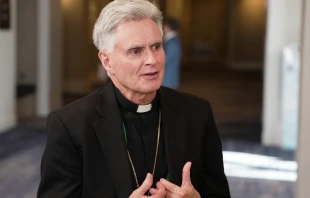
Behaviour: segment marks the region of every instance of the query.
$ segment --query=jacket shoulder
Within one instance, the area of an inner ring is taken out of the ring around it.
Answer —
[[[78,117],[83,117],[83,115],[86,116],[96,111],[96,105],[97,105],[100,93],[100,92],[102,88],[100,88],[88,95],[75,101],[64,106],[50,113],[56,113],[59,117],[63,119],[73,117],[77,118]]]
[[[162,93],[171,100],[173,100],[175,104],[181,108],[191,109],[200,112],[198,111],[205,110],[210,110],[211,106],[208,100],[204,99],[201,98],[191,94],[175,90],[166,87],[162,87]]]

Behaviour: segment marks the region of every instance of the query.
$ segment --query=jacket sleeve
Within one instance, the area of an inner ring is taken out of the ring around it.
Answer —
[[[228,183],[226,176],[224,172],[223,159],[222,150],[222,146],[220,138],[214,119],[211,106],[208,104],[209,108],[208,110],[208,114],[207,133],[205,138],[204,151],[204,166],[203,191],[201,197],[208,198],[230,198],[230,195]]]
[[[41,164],[41,179],[38,190],[37,197],[40,198],[52,198],[59,197],[57,198],[68,197],[80,197],[82,193],[82,163],[81,156],[79,156],[75,147],[73,143],[72,138],[69,133],[64,124],[60,118],[56,113],[51,113],[48,118],[47,123],[47,142],[46,147],[43,154]]]

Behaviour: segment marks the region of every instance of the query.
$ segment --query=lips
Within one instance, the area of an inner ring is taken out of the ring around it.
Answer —
[[[159,72],[149,72],[142,75],[142,77],[146,79],[151,80],[156,79],[158,76]]]
[[[143,74],[146,75],[151,76],[154,75],[155,75],[159,72],[150,72],[148,73]]]

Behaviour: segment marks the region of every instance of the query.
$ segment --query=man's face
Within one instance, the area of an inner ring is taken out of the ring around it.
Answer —
[[[162,44],[162,36],[159,28],[153,20],[148,19],[137,21],[130,21],[119,24],[115,30],[115,42],[114,51],[109,56],[109,63],[110,69],[109,73],[113,75],[112,80],[116,80],[119,85],[128,90],[138,93],[150,93],[159,89],[162,83],[164,74],[165,56]]]

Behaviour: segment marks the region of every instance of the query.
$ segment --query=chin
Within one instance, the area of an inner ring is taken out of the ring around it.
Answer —
[[[156,91],[161,87],[161,83],[154,83],[147,85],[147,84],[142,87],[141,86],[141,91],[144,93],[150,93]]]

